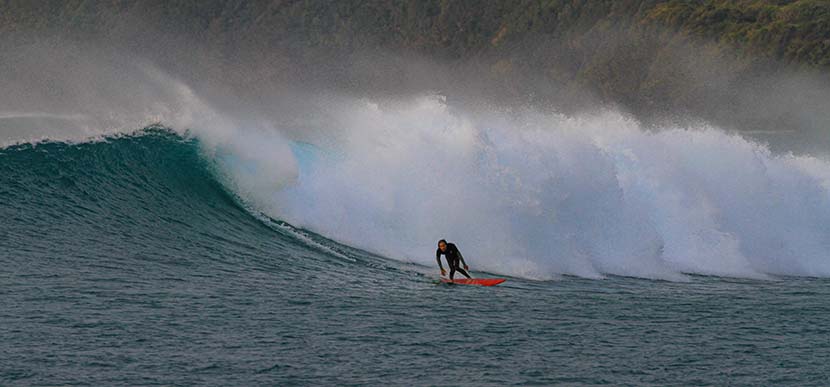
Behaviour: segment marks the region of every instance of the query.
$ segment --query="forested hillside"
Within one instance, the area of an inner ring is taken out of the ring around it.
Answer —
[[[48,1],[5,0],[0,2],[3,31],[38,29],[82,33],[105,33],[118,29],[119,18],[129,21],[139,17],[145,22],[173,31],[188,33],[220,40],[242,35],[274,45],[288,42],[342,48],[371,45],[393,48],[406,47],[457,58],[500,47],[535,36],[560,37],[574,36],[595,29],[606,29],[623,25],[629,28],[668,27],[675,33],[712,39],[724,45],[732,45],[787,61],[819,66],[830,65],[830,2],[823,0],[521,0],[472,1],[468,0],[412,0],[326,1],[322,0],[198,1],[148,1],[120,0],[104,2],[90,0]]]

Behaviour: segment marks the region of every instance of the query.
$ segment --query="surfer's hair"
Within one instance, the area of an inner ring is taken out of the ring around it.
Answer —
[[[442,243],[447,244],[447,241],[444,239],[442,239],[438,241],[439,246]]]

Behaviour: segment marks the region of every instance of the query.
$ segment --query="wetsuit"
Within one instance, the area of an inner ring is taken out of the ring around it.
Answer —
[[[449,278],[453,279],[455,272],[457,271],[468,278],[472,278],[458,263],[463,263],[466,267],[466,263],[462,255],[456,246],[452,243],[447,243],[446,251],[442,252],[440,248],[437,249],[436,254],[436,258],[439,268],[443,269],[440,258],[442,254],[446,256],[450,271]]]

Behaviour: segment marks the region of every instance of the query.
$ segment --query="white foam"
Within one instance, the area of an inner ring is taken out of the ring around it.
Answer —
[[[637,123],[611,111],[580,119],[530,112],[476,116],[450,111],[439,97],[425,97],[406,103],[384,105],[362,100],[342,100],[326,107],[316,131],[322,137],[303,140],[325,145],[320,152],[338,157],[320,157],[302,166],[298,176],[252,195],[271,215],[341,241],[400,259],[432,265],[435,240],[446,238],[457,243],[473,267],[522,277],[551,278],[563,273],[598,279],[607,274],[682,280],[685,273],[762,278],[768,275],[830,276],[830,239],[826,231],[830,225],[830,163],[811,157],[774,156],[763,146],[708,126],[695,130],[668,129],[652,132],[642,130]],[[278,156],[254,150],[266,147],[258,136],[254,147],[238,141],[240,151],[253,160]]]

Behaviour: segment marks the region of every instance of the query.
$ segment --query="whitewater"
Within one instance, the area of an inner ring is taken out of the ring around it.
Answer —
[[[244,147],[245,163],[224,163],[246,197],[273,216],[343,242],[382,253],[390,257],[429,265],[431,248],[442,237],[460,241],[482,268],[495,273],[547,280],[565,274],[596,279],[608,274],[678,281],[686,273],[763,279],[771,275],[826,276],[830,273],[828,226],[830,163],[811,156],[774,155],[763,145],[709,126],[691,129],[671,128],[648,131],[620,113],[608,112],[577,118],[527,111],[472,116],[453,112],[437,96],[428,96],[384,107],[370,101],[352,101],[323,112],[331,121],[293,147],[293,160],[285,161],[285,148],[265,156],[256,146]],[[278,165],[289,165],[297,169],[266,178],[275,185],[262,187],[262,173]]]

